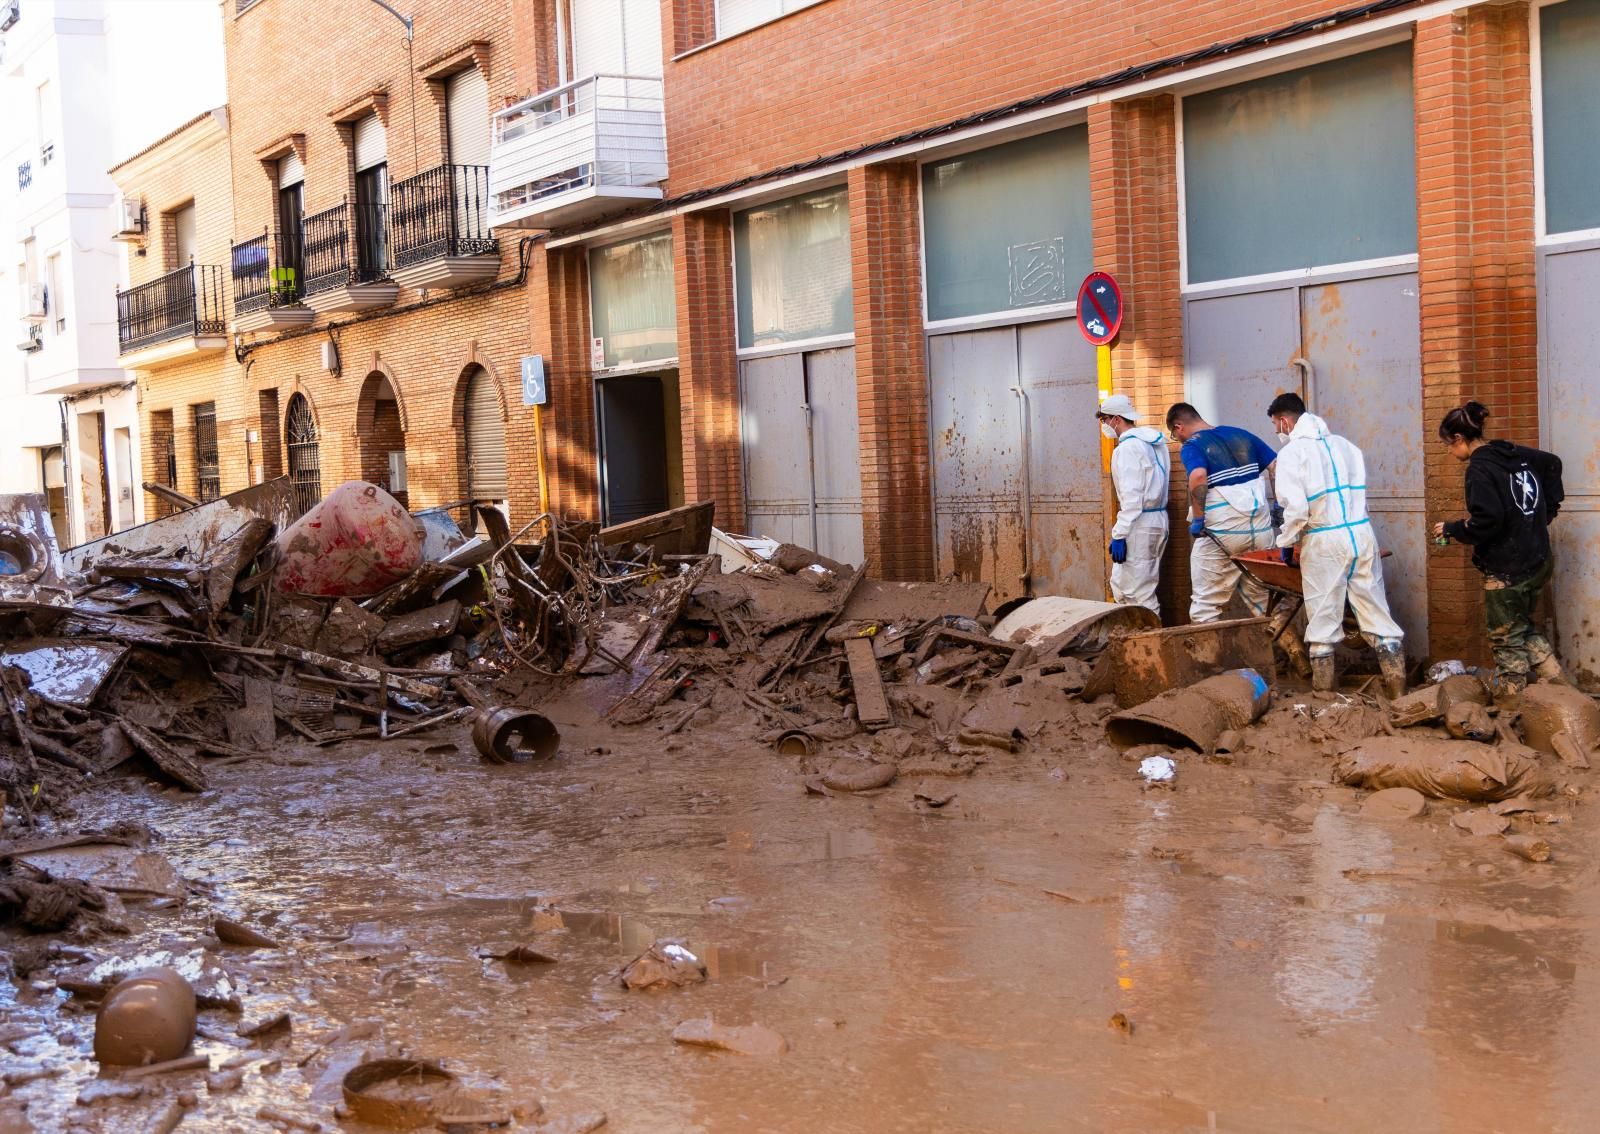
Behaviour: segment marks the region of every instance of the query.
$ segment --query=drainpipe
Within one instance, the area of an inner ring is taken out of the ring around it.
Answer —
[[[58,547],[76,546],[72,534],[76,514],[75,497],[72,476],[72,469],[74,465],[69,437],[68,418],[68,399],[63,398],[58,401],[61,423],[61,435],[63,455],[64,506],[67,530],[64,543],[58,533]]]

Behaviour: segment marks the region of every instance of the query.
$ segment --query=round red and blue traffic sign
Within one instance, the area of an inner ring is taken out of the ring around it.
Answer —
[[[1080,330],[1088,341],[1096,346],[1107,345],[1117,336],[1123,320],[1123,301],[1120,289],[1114,279],[1106,272],[1096,271],[1088,274],[1079,290],[1077,304],[1077,320]]]

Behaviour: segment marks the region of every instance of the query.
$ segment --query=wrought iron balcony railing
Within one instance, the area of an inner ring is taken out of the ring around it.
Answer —
[[[302,228],[305,268],[302,294],[308,296],[348,285],[353,279],[350,257],[350,240],[347,220],[348,210],[344,203],[302,219]]]
[[[290,306],[299,303],[303,293],[305,270],[304,244],[300,233],[264,233],[260,236],[232,245],[231,264],[235,314],[243,315],[273,307]]]
[[[191,264],[148,283],[117,293],[119,346],[121,353],[179,338],[224,334],[226,330],[222,267]]]
[[[491,235],[489,211],[489,166],[443,165],[390,185],[389,234],[394,267],[404,267],[445,257],[471,257],[498,253],[498,243]]]

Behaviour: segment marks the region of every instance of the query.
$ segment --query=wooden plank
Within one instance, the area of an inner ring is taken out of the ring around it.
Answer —
[[[142,752],[166,775],[187,789],[198,792],[206,789],[208,782],[205,773],[193,758],[179,751],[147,729],[124,717],[119,723],[121,728],[133,745]]]
[[[714,514],[714,502],[699,502],[601,529],[599,536],[602,547],[611,548],[637,542],[652,547],[658,556],[675,555],[699,555],[707,553]]]
[[[866,638],[853,638],[843,644],[850,673],[860,724],[869,729],[887,726],[892,720],[892,715],[882,683],[871,640]]]

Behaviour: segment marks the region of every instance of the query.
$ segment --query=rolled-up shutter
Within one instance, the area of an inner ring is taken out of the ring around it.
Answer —
[[[386,132],[381,122],[375,114],[370,114],[354,123],[353,142],[355,167],[358,172],[386,163]]]
[[[302,162],[295,150],[291,150],[278,160],[278,185],[281,190],[305,182],[305,170]]]
[[[455,165],[485,166],[489,163],[490,140],[489,94],[487,80],[481,71],[474,68],[455,75],[448,81],[446,96],[450,162]]]
[[[468,492],[473,499],[503,500],[508,497],[507,448],[499,401],[491,378],[480,368],[468,380],[465,402],[465,424],[468,467]]]

